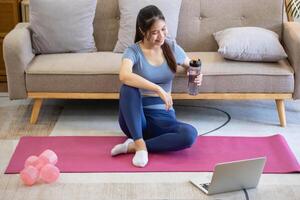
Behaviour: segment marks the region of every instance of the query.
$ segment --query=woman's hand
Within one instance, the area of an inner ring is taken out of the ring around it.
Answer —
[[[197,86],[201,86],[203,77],[203,75],[201,72],[195,79],[195,83],[197,83]]]
[[[196,77],[194,82],[197,83],[197,86],[201,86],[203,78],[203,74],[201,73]],[[189,72],[187,70],[187,76],[189,76]]]
[[[157,93],[161,99],[165,102],[166,108],[166,110],[168,110],[172,107],[173,103],[172,96],[168,93],[164,91],[164,89],[159,86],[157,92]]]

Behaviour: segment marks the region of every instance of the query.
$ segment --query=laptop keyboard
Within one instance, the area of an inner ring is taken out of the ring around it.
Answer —
[[[202,186],[204,189],[208,190],[209,184],[210,183],[205,183],[207,184],[202,184]]]

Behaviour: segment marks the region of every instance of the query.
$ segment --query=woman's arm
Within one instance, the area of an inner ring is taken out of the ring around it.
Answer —
[[[188,69],[189,65],[191,59],[188,57],[186,57],[182,65],[186,70]]]
[[[180,65],[186,69],[186,74],[189,75],[188,69],[190,65],[189,64],[191,60],[186,54],[184,50],[178,45],[175,42],[174,46],[175,44],[174,50],[175,48],[175,57],[181,61],[183,60],[182,64]],[[203,74],[200,71],[200,73],[195,79],[195,84],[196,82],[199,87],[202,83]]]
[[[164,91],[164,89],[158,85],[132,72],[133,63],[130,59],[124,58],[122,61],[119,76],[120,81],[125,84],[133,87],[140,88],[153,91],[158,94],[160,98],[164,101],[166,106],[166,110],[168,110],[172,107],[173,103],[171,95]]]
[[[130,59],[124,58],[126,59],[123,59],[121,64],[119,76],[120,81],[125,84],[133,87],[140,88],[153,91],[156,92],[158,92],[160,86],[147,80],[139,75],[136,74],[132,72],[133,63],[132,62]]]

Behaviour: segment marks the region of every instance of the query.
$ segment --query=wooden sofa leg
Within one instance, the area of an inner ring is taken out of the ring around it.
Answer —
[[[42,103],[43,99],[34,99],[34,104],[32,110],[30,121],[31,124],[35,124],[37,121],[40,110]]]
[[[287,126],[286,125],[286,118],[285,111],[284,100],[282,99],[276,99],[275,102],[276,100],[276,104],[279,118],[280,122],[280,126],[283,127]]]

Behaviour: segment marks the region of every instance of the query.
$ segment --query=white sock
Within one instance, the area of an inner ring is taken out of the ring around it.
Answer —
[[[128,145],[133,142],[134,142],[134,140],[130,138],[128,138],[124,143],[116,145],[116,147],[115,145],[111,151],[111,155],[114,156],[118,155],[119,154],[123,154],[127,153],[128,149]]]
[[[134,156],[132,161],[133,165],[134,165],[138,167],[144,167],[148,162],[148,152],[145,150],[139,150],[138,152],[137,150]]]

